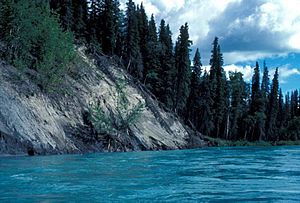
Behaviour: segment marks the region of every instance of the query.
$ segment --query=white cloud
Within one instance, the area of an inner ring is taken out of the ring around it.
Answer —
[[[214,36],[220,36],[221,46],[224,51],[224,59],[226,63],[232,63],[248,61],[253,61],[267,57],[280,56],[285,55],[293,51],[300,52],[300,0],[268,0],[255,1],[237,0],[215,1],[201,0],[203,1],[189,0],[177,14],[177,18],[172,17],[170,21],[176,31],[176,36],[178,33],[178,27],[186,21],[190,23],[190,34],[191,38],[194,42],[194,47],[199,47],[207,52],[210,50],[210,44]],[[209,55],[203,58],[207,64]]]
[[[141,5],[142,2],[143,4],[143,5],[148,16],[149,18],[152,14],[157,15],[160,11],[160,9],[156,6],[155,2],[154,4],[150,1],[152,0],[136,0],[133,2],[137,5]],[[126,2],[128,1],[124,0],[121,0],[120,3],[120,7],[122,10],[126,10]]]
[[[180,26],[187,22],[190,24],[190,37],[193,42],[193,48],[200,48],[203,62],[204,64],[208,64],[210,53],[212,40],[217,35],[220,39],[221,47],[224,52],[224,59],[225,63],[230,64],[239,62],[254,61],[261,59],[285,55],[292,52],[300,52],[300,0],[258,0],[254,1],[244,0],[222,0],[218,1],[206,0],[135,0],[136,4],[143,2],[149,17],[153,12],[157,18],[157,22],[159,25],[159,20],[163,18],[170,24],[173,34],[173,40],[177,38]],[[121,0],[123,6],[127,0]]]
[[[227,64],[233,64],[238,62],[249,61],[255,61],[259,59],[271,58],[276,57],[284,57],[288,55],[288,53],[275,53],[269,52],[251,51],[234,51],[230,52],[227,52],[223,53],[225,59]]]
[[[234,71],[241,72],[243,75],[243,77],[246,82],[251,82],[252,77],[254,72],[254,67],[249,66],[249,65],[244,66],[232,64],[230,65],[225,65],[224,68],[227,74],[227,76],[230,71],[232,72],[236,72]],[[282,85],[283,84],[287,83],[288,78],[292,77],[290,76],[300,75],[300,70],[297,68],[292,68],[290,64],[288,64],[278,68],[279,74],[279,81]],[[272,80],[275,73],[276,68],[273,68],[269,70],[269,74],[270,80]],[[262,67],[260,71],[261,73],[261,77],[263,73],[263,71]]]
[[[278,68],[279,76],[279,82],[282,84],[286,84],[288,79],[293,76],[298,75],[300,75],[300,70],[297,68],[292,67],[290,64],[287,64]],[[270,78],[273,78],[276,69],[272,68],[274,69],[271,69],[269,73],[270,73]]]
[[[173,1],[167,0],[161,0],[160,2],[163,4],[164,8],[164,9],[166,12],[170,12],[172,10],[176,10],[176,11],[183,7],[185,3],[185,1],[183,0],[171,0]],[[153,2],[158,2],[154,0]]]
[[[197,0],[190,0],[185,2],[185,4],[181,1],[180,5],[185,5],[179,9],[176,7],[177,12],[172,12],[171,14],[162,10],[160,14],[160,18],[165,18],[170,25],[174,33],[174,38],[176,38],[179,33],[178,31],[181,25],[182,25],[186,22],[188,22],[190,26],[190,37],[194,44],[200,43],[207,39],[210,29],[210,22],[218,18],[220,14],[224,11],[229,4],[235,2],[240,2],[240,0],[224,0],[220,1],[202,0],[201,1]],[[208,37],[214,37],[213,35]]]
[[[249,65],[245,66],[241,66],[233,64],[229,65],[225,65],[224,68],[224,69],[228,75],[229,72],[241,72],[243,75],[243,77],[246,82],[250,82],[253,74],[253,68],[250,66]]]
[[[295,68],[289,69],[287,67],[283,67],[279,69],[279,73],[280,77],[285,78],[287,78],[293,75],[300,75],[300,73],[299,69]]]

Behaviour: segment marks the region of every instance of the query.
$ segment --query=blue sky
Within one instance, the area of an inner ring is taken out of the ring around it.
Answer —
[[[215,36],[219,37],[225,64],[224,69],[228,71],[239,71],[243,73],[246,81],[251,81],[253,67],[258,60],[262,66],[265,59],[270,71],[270,78],[273,78],[274,69],[278,66],[280,75],[280,83],[284,92],[295,89],[300,88],[300,0],[135,0],[139,5],[142,1],[149,16],[153,13],[157,20],[157,24],[162,17],[170,24],[175,40],[178,35],[180,26],[186,22],[190,24],[190,37],[193,42],[193,50],[199,48],[201,53],[203,65],[207,66],[209,61],[210,56],[211,44]],[[125,0],[120,0],[124,7]]]

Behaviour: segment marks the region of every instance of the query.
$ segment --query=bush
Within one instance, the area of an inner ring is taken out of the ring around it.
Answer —
[[[113,134],[119,131],[122,131],[127,129],[132,125],[136,123],[140,117],[142,112],[144,109],[144,104],[140,101],[130,109],[129,105],[130,106],[124,90],[126,85],[124,81],[118,81],[116,84],[116,95],[115,93],[114,98],[116,109],[116,114],[107,115],[101,106],[99,101],[91,105],[90,110],[90,119],[97,133],[102,134]]]

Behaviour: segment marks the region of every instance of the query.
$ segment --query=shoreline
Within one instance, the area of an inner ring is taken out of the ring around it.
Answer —
[[[258,141],[252,142],[244,140],[233,141],[220,139],[221,138],[213,138],[206,136],[204,136],[205,142],[206,140],[209,144],[209,147],[236,147],[245,146],[252,147],[259,146],[263,147],[280,146],[299,146],[300,144],[300,140],[296,141],[278,141],[274,142],[268,141]]]
[[[255,142],[243,141],[232,141],[224,140],[217,138],[213,138],[205,136],[204,138],[208,143],[208,145],[206,146],[196,148],[190,147],[192,148],[173,149],[163,150],[158,150],[160,149],[155,150],[127,151],[130,152],[136,152],[157,151],[166,151],[185,150],[200,149],[218,147],[268,147],[289,146],[300,146],[300,141],[281,141],[275,142],[259,141]],[[83,153],[67,153],[47,154],[36,154],[33,156],[43,156],[70,155],[83,154],[81,155],[87,154],[91,154],[98,153],[100,152],[85,152],[87,153],[81,152]],[[0,152],[0,158],[15,157],[28,157],[31,155],[23,154],[1,154]],[[125,152],[113,152],[103,151],[102,153],[106,154],[107,153],[127,153]]]

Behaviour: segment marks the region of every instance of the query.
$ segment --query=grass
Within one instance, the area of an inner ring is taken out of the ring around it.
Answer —
[[[210,142],[212,146],[224,147],[237,146],[261,146],[265,147],[272,146],[285,146],[300,145],[300,141],[279,141],[275,142],[265,141],[258,141],[252,142],[244,140],[234,141],[225,140],[218,138],[214,138],[206,136],[204,136],[204,139],[209,142]]]

